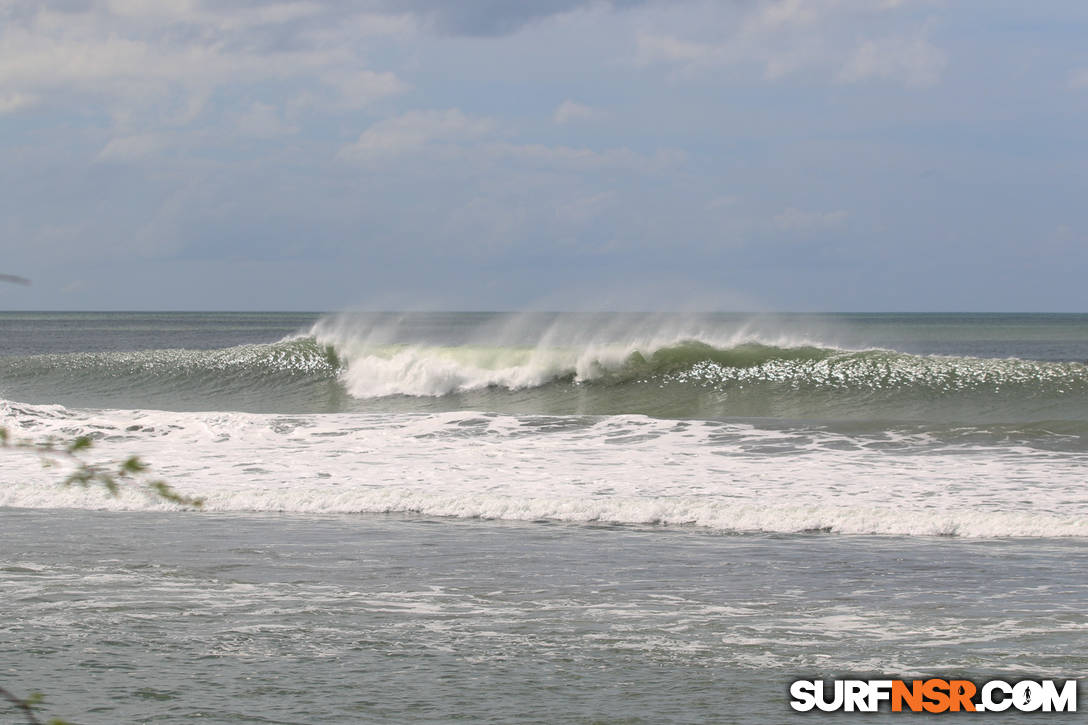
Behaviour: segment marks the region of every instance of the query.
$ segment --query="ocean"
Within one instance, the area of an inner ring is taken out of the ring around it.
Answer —
[[[18,440],[93,438],[89,459],[106,462],[137,454],[179,492],[205,498],[203,510],[189,511],[130,489],[118,496],[60,485],[66,470],[24,452],[0,450],[0,686],[18,693],[45,692],[47,714],[82,723],[540,722],[649,723],[885,722],[904,714],[799,714],[788,707],[793,679],[873,678],[1072,679],[1088,668],[1088,315],[1003,314],[267,313],[8,313],[0,313],[0,425]],[[1008,711],[986,721],[1038,723],[1043,715]],[[1049,714],[1051,720],[1077,722],[1077,714]],[[17,713],[0,710],[0,722],[19,722]]]

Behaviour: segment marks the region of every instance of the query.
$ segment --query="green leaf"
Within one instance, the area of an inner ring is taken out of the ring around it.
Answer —
[[[94,472],[84,466],[71,473],[64,481],[64,485],[69,486],[76,484],[87,488],[94,478]]]
[[[195,497],[191,497],[180,494],[168,484],[160,480],[147,482],[147,486],[155,496],[180,505],[195,508],[202,508],[205,502],[203,498]]]
[[[68,452],[73,454],[89,448],[93,445],[93,441],[90,436],[79,436],[70,443],[67,448]]]
[[[145,472],[149,467],[136,456],[132,456],[124,461],[121,465],[120,470],[122,476],[127,475]]]

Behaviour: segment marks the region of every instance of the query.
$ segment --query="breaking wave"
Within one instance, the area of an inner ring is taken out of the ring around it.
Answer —
[[[1088,407],[1088,368],[1082,363],[909,354],[886,349],[846,349],[816,340],[745,328],[729,330],[645,323],[622,327],[572,323],[471,330],[473,334],[416,334],[409,324],[360,325],[329,317],[301,334],[272,344],[252,344],[214,350],[162,350],[57,354],[0,358],[0,394],[12,399],[100,407],[157,407],[176,410],[243,410],[252,412],[433,411],[467,409],[550,414],[642,414],[670,418],[764,417],[839,420],[913,420],[938,422],[1083,421]]]

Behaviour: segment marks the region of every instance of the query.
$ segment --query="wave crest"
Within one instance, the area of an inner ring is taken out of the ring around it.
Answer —
[[[814,346],[781,347],[752,341],[721,348],[703,340],[681,340],[653,345],[632,344],[596,345],[581,349],[571,348],[398,345],[366,346],[339,343],[335,348],[343,365],[339,376],[350,394],[359,399],[396,395],[417,396],[442,396],[489,388],[517,391],[562,382],[608,385],[651,383],[661,385],[689,384],[722,390],[755,386],[779,391],[822,390],[848,392],[913,391],[922,396],[971,391],[997,393],[1014,389],[1033,396],[1088,394],[1088,368],[1083,364],[1000,359],[914,355],[885,350],[847,350]]]
[[[643,414],[664,418],[765,418],[869,421],[1002,422],[1083,420],[1088,400],[1088,367],[1080,363],[909,354],[881,348],[850,349],[813,335],[785,334],[776,328],[691,320],[572,316],[531,319],[459,313],[418,318],[389,315],[378,319],[329,317],[281,342],[208,350],[157,350],[0,357],[0,395],[30,402],[58,402],[77,407],[160,407],[173,410],[244,410],[252,412],[431,411],[473,409],[522,414]]]

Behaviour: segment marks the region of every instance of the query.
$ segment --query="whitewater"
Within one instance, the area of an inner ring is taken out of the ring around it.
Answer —
[[[100,461],[137,453],[191,495],[204,497],[208,510],[230,512],[357,513],[411,512],[435,516],[699,527],[717,531],[962,536],[1083,536],[1088,534],[1088,500],[1081,494],[1088,455],[1088,372],[1077,344],[1039,346],[1044,360],[1000,356],[1008,342],[1010,321],[990,328],[990,356],[910,352],[920,341],[889,340],[886,329],[867,330],[874,344],[858,345],[866,331],[825,320],[577,314],[355,314],[328,315],[270,342],[208,347],[48,352],[0,358],[0,425],[22,440],[93,438]],[[116,498],[48,485],[56,471],[42,470],[32,455],[6,464],[14,479],[0,491],[0,506],[158,509],[165,504],[132,494]],[[930,336],[948,335],[930,320]]]
[[[811,720],[787,707],[788,684],[797,678],[1078,678],[1085,671],[1088,627],[1088,315],[812,315],[529,313],[82,313],[0,313],[0,424],[14,442],[93,440],[85,459],[106,466],[136,454],[180,493],[206,499],[198,512],[126,488],[115,498],[98,488],[64,487],[65,461],[44,469],[39,454],[0,450],[0,651],[6,689],[47,693],[47,714],[82,723],[297,722],[726,722],[744,725]],[[883,722],[897,715],[886,713],[821,717],[828,722]],[[1001,723],[1037,722],[1035,715],[1002,714]]]

